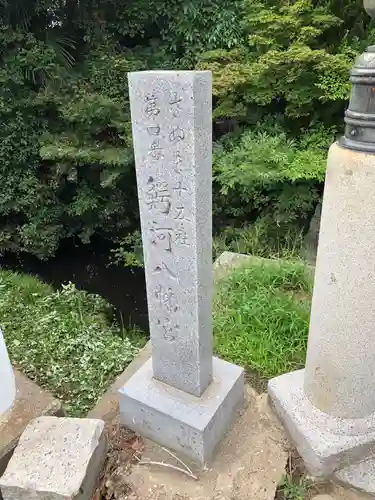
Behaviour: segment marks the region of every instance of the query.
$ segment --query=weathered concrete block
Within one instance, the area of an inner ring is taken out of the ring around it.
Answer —
[[[152,364],[151,359],[145,363],[119,392],[120,399],[121,423],[140,434],[189,457],[199,465],[203,465],[211,459],[215,448],[232,421],[234,413],[244,399],[244,369],[226,362],[217,358],[213,358],[213,382],[200,398],[163,383],[153,378]]]
[[[306,396],[303,388],[304,380],[304,369],[282,375],[271,380],[268,386],[269,397],[274,408],[281,419],[304,461],[309,472],[315,476],[329,477],[337,470],[354,463],[375,456],[375,413],[363,419],[344,419],[326,414],[315,407]]]
[[[96,481],[106,455],[107,442],[104,432],[104,422],[100,420],[50,417],[40,417],[29,424],[24,432],[3,476],[0,480],[0,487],[4,500],[91,500],[96,485]]]

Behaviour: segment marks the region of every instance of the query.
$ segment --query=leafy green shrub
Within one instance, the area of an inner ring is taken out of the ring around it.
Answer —
[[[110,320],[111,308],[102,297],[79,291],[71,284],[65,285],[61,291],[54,291],[47,285],[40,282],[37,278],[0,270],[0,311],[1,323],[10,357],[15,367],[44,387],[48,389],[63,402],[69,415],[82,416],[92,407],[114,379],[132,360],[142,342],[142,338],[137,332],[124,332]]]
[[[225,220],[240,221],[247,228],[245,232],[249,233],[251,222],[260,221],[252,228],[253,237],[261,231],[263,239],[275,241],[274,250],[284,238],[289,241],[296,238],[313,212],[321,193],[325,170],[328,145],[331,141],[327,138],[335,131],[315,130],[315,133],[299,140],[289,138],[279,126],[274,125],[272,134],[270,126],[265,130],[255,128],[247,130],[239,137],[225,138],[216,146],[214,157],[214,214],[220,220]]]
[[[145,8],[141,16],[136,2],[126,6],[118,2],[94,6],[89,2],[72,0],[58,4],[47,0],[13,1],[0,6],[0,78],[2,82],[0,93],[0,119],[4,125],[0,132],[0,178],[4,189],[0,198],[0,251],[29,252],[43,259],[52,256],[64,238],[77,238],[86,244],[95,233],[114,240],[137,223],[138,211],[133,159],[127,77],[129,71],[146,69],[150,65],[159,65],[161,60],[164,69],[168,67],[168,54],[156,44],[149,44],[148,40],[135,50],[128,49],[123,42],[125,29],[129,29],[128,35],[138,36],[144,33],[145,23],[154,22],[155,16],[160,16],[161,5],[152,11]]]
[[[0,23],[0,39],[2,47],[2,63],[0,67],[0,78],[3,83],[0,93],[0,118],[3,125],[0,132],[0,177],[4,188],[0,197],[0,251],[27,251],[42,258],[53,255],[62,239],[72,236],[77,236],[86,243],[95,232],[107,233],[128,227],[136,205],[134,181],[130,183],[133,156],[130,143],[120,137],[129,127],[129,116],[123,111],[124,105],[104,95],[95,94],[90,83],[90,74],[72,75],[59,63],[58,54],[48,43],[36,39],[30,34],[8,29]],[[38,68],[44,69],[40,76]],[[135,67],[129,63],[127,68]]]
[[[116,265],[120,265],[134,267],[144,267],[143,249],[142,242],[141,231],[136,231],[133,233],[129,234],[121,239],[117,242],[117,246],[111,251],[112,254],[111,263]]]
[[[179,65],[190,67],[194,65],[202,52],[218,48],[229,49],[243,42],[244,34],[241,25],[241,0],[220,0],[220,9],[216,0],[179,0],[171,3],[166,10],[167,21],[162,32],[162,39],[168,50],[178,58]]]
[[[255,372],[262,378],[269,378],[302,367],[305,360],[307,341],[312,281],[311,272],[301,263],[276,262],[263,264],[255,261],[253,265],[238,269],[218,282],[214,308],[214,332],[215,348],[218,355]]]
[[[348,73],[355,57],[372,38],[374,33],[366,31],[369,19],[358,2],[354,0],[339,3],[328,0],[317,3],[312,0],[245,0],[242,4],[242,18],[243,42],[229,50],[218,48],[199,54],[198,68],[212,70],[214,74],[214,94],[216,101],[215,117],[230,116],[247,123],[254,109],[261,107],[268,112],[281,112],[298,124],[302,123],[306,126],[317,120],[332,124],[342,120],[345,103],[349,96],[350,87]]]

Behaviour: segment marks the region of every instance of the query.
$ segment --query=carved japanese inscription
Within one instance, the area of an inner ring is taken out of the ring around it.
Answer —
[[[209,72],[188,72],[147,72],[130,74],[129,83],[138,189],[144,251],[151,339],[153,346],[153,358],[154,378],[199,396],[212,380],[211,287],[211,77]]]

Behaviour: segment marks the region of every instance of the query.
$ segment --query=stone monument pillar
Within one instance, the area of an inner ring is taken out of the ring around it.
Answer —
[[[211,73],[204,71],[149,71],[129,74],[129,85],[134,145],[145,265],[150,331],[152,347],[152,359],[141,368],[120,391],[121,422],[133,430],[190,457],[202,465],[210,459],[216,445],[231,422],[235,410],[242,401],[244,393],[243,369],[212,357],[212,210],[211,206],[212,178],[212,114]]]
[[[332,476],[340,481],[375,494],[375,47],[369,47],[366,53],[358,58],[351,73],[352,91],[349,108],[345,113],[346,135],[330,148],[326,176],[309,334],[306,369],[277,377],[269,382],[269,397],[301,454],[310,473],[322,476]]]
[[[12,367],[10,362],[5,343],[2,332],[0,329],[0,398],[0,416],[9,410],[13,404],[15,399],[16,392],[15,379]]]

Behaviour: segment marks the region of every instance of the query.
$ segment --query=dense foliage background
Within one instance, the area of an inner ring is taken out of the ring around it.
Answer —
[[[27,252],[44,259],[52,256],[65,238],[87,241],[95,234],[120,242],[118,256],[138,239],[129,237],[138,227],[137,205],[127,89],[127,71],[151,68],[211,69],[214,75],[214,204],[215,226],[230,241],[239,231],[254,233],[268,241],[288,237],[292,228],[298,230],[305,227],[321,194],[327,147],[341,130],[343,113],[349,93],[348,72],[356,55],[375,39],[360,0],[24,0],[0,0],[0,183],[0,251]]]

